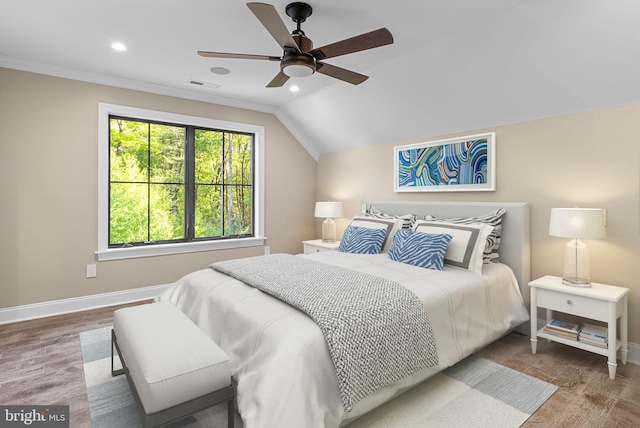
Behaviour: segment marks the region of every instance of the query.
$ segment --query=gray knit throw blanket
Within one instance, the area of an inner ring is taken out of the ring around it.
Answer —
[[[437,348],[430,321],[424,307],[416,295],[396,282],[379,277],[287,254],[275,254],[214,263],[209,266],[275,297],[306,313],[319,327],[323,333],[336,370],[342,401],[346,412],[350,412],[355,404],[363,398],[381,388],[421,370],[438,364]]]

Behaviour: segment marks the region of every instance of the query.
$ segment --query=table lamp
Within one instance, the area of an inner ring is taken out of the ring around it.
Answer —
[[[606,213],[604,209],[588,208],[552,208],[549,225],[549,235],[557,237],[572,238],[565,248],[564,260],[563,284],[582,287],[591,287],[588,247],[579,239],[602,239],[606,237],[605,222]]]
[[[315,217],[320,218],[326,218],[322,225],[322,242],[332,243],[336,242],[336,225],[332,218],[338,218],[343,216],[343,207],[341,202],[316,202],[315,209]]]

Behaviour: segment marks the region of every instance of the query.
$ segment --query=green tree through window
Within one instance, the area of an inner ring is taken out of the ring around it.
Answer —
[[[203,128],[178,124],[160,123],[132,118],[109,116],[109,247],[116,247],[199,240],[245,237],[253,236],[253,157],[254,135]]]

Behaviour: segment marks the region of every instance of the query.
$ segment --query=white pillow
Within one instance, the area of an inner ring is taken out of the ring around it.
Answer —
[[[438,217],[430,215],[426,215],[424,220],[431,221],[440,221],[458,224],[486,224],[493,227],[493,230],[487,238],[487,243],[484,252],[483,259],[485,264],[491,262],[499,263],[499,248],[501,240],[502,226],[502,218],[507,211],[504,207],[497,210],[483,215],[471,217],[448,218]]]
[[[351,226],[368,228],[379,229],[387,229],[387,234],[384,243],[383,243],[381,252],[388,252],[391,245],[395,231],[402,228],[403,220],[401,219],[384,219],[361,216],[355,216],[350,223]]]
[[[485,224],[459,224],[444,222],[424,221],[420,220],[416,222],[413,230],[426,233],[439,234],[448,234],[454,237],[449,243],[444,258],[444,263],[453,266],[465,269],[478,274],[482,274],[483,256],[487,238],[494,228]]]

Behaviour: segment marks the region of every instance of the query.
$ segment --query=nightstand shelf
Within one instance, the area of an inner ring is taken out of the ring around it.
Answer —
[[[608,357],[609,377],[615,380],[617,351],[620,350],[622,364],[626,364],[628,349],[628,297],[629,289],[605,284],[592,283],[591,287],[576,287],[563,284],[561,278],[552,276],[545,276],[529,283],[530,288],[531,316],[531,340],[532,352],[536,354],[538,337],[570,346]],[[546,323],[550,322],[555,311],[607,323],[608,336],[609,340],[607,349],[545,332],[544,329],[537,329],[537,311],[539,307],[546,309]],[[619,337],[617,325],[619,318]]]
[[[338,241],[332,243],[324,242],[320,239],[310,240],[301,242],[303,243],[304,254],[310,254],[318,252],[327,251],[337,250],[339,248],[340,242]]]
[[[593,345],[574,340],[564,338],[560,336],[547,333],[542,329],[537,330],[537,337],[542,338],[570,346],[587,351],[601,355],[607,357],[609,352],[608,348],[603,348]],[[621,348],[622,344],[622,340],[616,340],[616,351]]]

